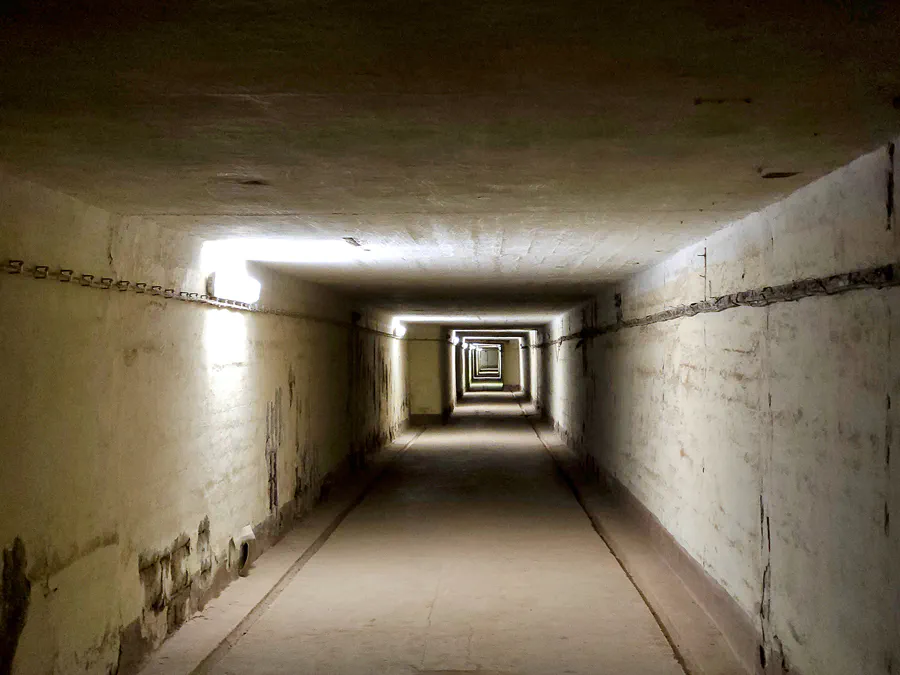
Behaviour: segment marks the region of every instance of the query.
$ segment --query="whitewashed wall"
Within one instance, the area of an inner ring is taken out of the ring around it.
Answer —
[[[0,274],[0,495],[0,545],[10,566],[25,560],[23,584],[31,584],[25,623],[15,655],[13,673],[115,673],[122,644],[127,659],[155,646],[207,595],[228,581],[229,542],[249,523],[271,538],[317,498],[324,477],[342,468],[349,454],[367,452],[396,435],[407,416],[405,343],[370,331],[349,329],[351,303],[319,287],[255,268],[263,283],[262,303],[319,317],[316,321],[234,311],[152,297]],[[0,260],[8,258],[205,293],[200,241],[185,234],[159,229],[136,218],[124,219],[32,184],[0,175]],[[163,589],[154,589],[148,577],[161,574]],[[4,617],[16,618],[17,608],[3,607]],[[385,328],[374,315],[361,323]]]
[[[791,671],[809,675],[886,674],[900,670],[900,480],[896,447],[900,429],[900,289],[893,287],[811,298],[759,308],[746,307],[621,330],[591,339],[578,349],[576,339],[545,347],[546,411],[572,446],[592,456],[600,467],[626,487],[735,599],[762,632],[769,671],[780,672],[782,658]],[[888,220],[888,150],[884,147],[800,190],[783,201],[731,225],[614,288],[606,289],[591,303],[555,320],[547,337],[552,341],[591,325],[616,323],[615,293],[621,295],[623,320],[636,319],[665,309],[731,293],[900,262],[900,233],[896,216]]]

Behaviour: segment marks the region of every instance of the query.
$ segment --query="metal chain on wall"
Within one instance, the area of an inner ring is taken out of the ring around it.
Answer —
[[[270,307],[257,303],[244,303],[193,292],[189,292],[146,282],[137,282],[105,276],[78,272],[69,268],[52,268],[48,265],[28,265],[24,260],[8,259],[4,271],[9,275],[15,275],[41,281],[51,281],[81,288],[126,293],[156,297],[167,300],[261,314],[265,314],[329,324],[346,328],[352,328],[396,339],[393,334],[346,321],[331,319]]]
[[[775,286],[770,286],[733,293],[685,305],[679,305],[656,313],[633,319],[622,319],[621,296],[616,297],[617,322],[599,326],[587,326],[578,331],[536,345],[540,348],[561,344],[568,341],[577,340],[576,348],[582,347],[585,340],[626,329],[644,326],[702,314],[715,313],[739,307],[749,307],[760,308],[779,303],[796,301],[806,298],[821,296],[831,296],[853,291],[886,288],[900,286],[900,263],[881,266],[821,277],[799,280]]]

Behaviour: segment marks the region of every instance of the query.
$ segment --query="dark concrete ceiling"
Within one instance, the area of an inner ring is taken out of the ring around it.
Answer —
[[[363,0],[306,1],[6,2],[0,8],[0,156],[11,172],[124,215],[141,216],[211,238],[251,235],[321,241],[354,237],[370,250],[346,264],[291,263],[292,272],[425,312],[476,303],[484,295],[546,310],[583,295],[598,283],[622,277],[742,215],[760,209],[900,132],[900,2],[818,2],[491,0],[450,2]]]

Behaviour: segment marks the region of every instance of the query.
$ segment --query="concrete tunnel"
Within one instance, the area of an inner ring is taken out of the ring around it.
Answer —
[[[900,134],[900,2],[561,1],[412,2],[13,0],[0,11],[0,675],[452,674],[515,675],[888,675],[900,673],[900,232],[895,144]]]

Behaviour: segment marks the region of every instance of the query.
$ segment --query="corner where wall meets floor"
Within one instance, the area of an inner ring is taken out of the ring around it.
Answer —
[[[675,557],[686,554],[732,602],[719,613],[748,669],[821,675],[864,673],[887,675],[900,667],[900,536],[891,518],[900,512],[900,476],[891,450],[900,434],[900,287],[900,235],[891,206],[896,200],[891,145],[866,155],[763,210],[734,223],[622,283],[606,288],[593,300],[554,321],[543,338],[543,407],[557,430],[606,484],[622,493],[670,537]]]

